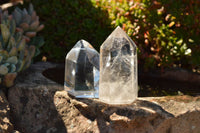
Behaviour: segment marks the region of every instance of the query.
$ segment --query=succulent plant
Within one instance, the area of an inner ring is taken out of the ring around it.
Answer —
[[[39,54],[39,49],[44,43],[44,41],[42,37],[36,36],[37,32],[43,29],[45,25],[40,25],[39,22],[39,18],[33,8],[33,7],[32,3],[31,5],[30,3],[28,11],[25,9],[22,10],[17,7],[13,12],[9,15],[8,11],[4,11],[0,10],[0,43],[0,86],[9,87],[11,87],[14,83],[14,81],[18,73],[24,70],[30,66],[33,57]]]
[[[36,36],[37,34],[37,32],[41,31],[44,27],[44,25],[42,23],[40,26],[39,17],[38,15],[37,17],[36,10],[35,12],[32,4],[29,4],[28,12],[25,8],[22,11],[20,8],[16,7],[12,13],[12,15],[7,17],[10,19],[14,19],[16,23],[16,30],[17,32],[21,32],[27,43],[27,45],[34,45],[36,49],[35,55],[33,56],[36,56],[40,54],[40,50],[39,49],[44,43],[44,39],[42,37],[38,36]],[[3,17],[4,18],[5,18],[4,16],[8,14],[5,10]]]
[[[17,73],[29,67],[31,63],[31,61],[35,53],[35,46],[33,45],[26,45],[26,39],[21,32],[15,32],[16,30],[16,24],[14,20],[9,17],[7,13],[2,13],[0,14],[1,18],[1,22],[0,27],[1,31],[0,40],[0,84],[4,86],[8,87],[12,86],[17,75]]]
[[[30,38],[35,37],[38,31],[41,31],[44,27],[44,26],[42,23],[40,26],[39,17],[38,15],[37,17],[36,10],[35,12],[32,4],[30,4],[28,10],[28,11],[24,8],[22,11],[20,8],[16,7],[14,11],[12,13],[13,19],[14,19],[16,23],[16,28],[17,26],[16,30],[23,33],[25,35],[27,43],[28,42],[30,41]]]

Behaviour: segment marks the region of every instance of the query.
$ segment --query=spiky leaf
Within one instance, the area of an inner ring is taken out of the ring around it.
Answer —
[[[15,37],[16,42],[17,44],[21,41],[22,37],[23,36],[21,32],[17,32],[14,37]]]
[[[44,27],[43,23],[42,25],[39,26],[36,31],[38,32],[42,30]]]
[[[0,75],[4,75],[8,73],[8,69],[5,65],[1,65],[0,68]]]
[[[25,59],[23,60],[19,60],[16,66],[16,71],[18,72],[22,71],[23,67],[25,63]]]
[[[34,8],[32,4],[30,2],[28,10],[29,15],[30,13],[31,15],[34,11]]]
[[[7,43],[10,36],[10,32],[8,28],[5,24],[1,24],[1,31],[4,43]]]
[[[7,67],[11,64],[7,62],[2,65]]]
[[[3,57],[4,56],[0,56],[0,63],[2,63]]]
[[[29,49],[28,51],[27,46],[25,50],[24,48],[24,57],[25,59],[28,55],[29,57]]]
[[[20,8],[16,7],[15,10],[19,12],[21,14],[23,14],[23,12]]]
[[[22,38],[22,39],[18,45],[17,44],[18,51],[20,51],[24,49],[25,47],[26,42],[24,38]]]
[[[20,51],[18,57],[19,62],[21,59],[21,62],[24,58],[24,51]]]
[[[26,42],[30,42],[31,38],[30,40],[30,37],[24,36],[22,37],[25,38]]]
[[[34,21],[30,26],[30,30],[36,30],[39,25],[39,21]]]
[[[34,21],[38,20],[36,12],[34,11],[31,15],[31,20]]]
[[[6,44],[4,43],[2,35],[0,37],[1,49],[4,49],[6,46]]]
[[[11,35],[14,35],[16,29],[16,25],[14,20],[10,20],[10,31]]]
[[[12,47],[12,48],[9,53],[9,56],[16,56],[17,54],[17,48],[16,47]]]
[[[22,17],[22,16],[21,12],[19,8],[16,8],[12,14],[14,19],[15,19],[16,24],[17,26],[21,23]]]
[[[17,27],[16,30],[17,32],[22,33],[24,32],[22,28]]]
[[[0,41],[0,49],[2,49],[2,43]]]
[[[4,59],[7,59],[8,57],[9,56],[7,51],[5,50],[0,50],[0,55],[3,56]]]
[[[31,58],[34,57],[36,47],[35,49],[35,46],[31,45],[30,47],[29,45],[29,53]]]
[[[27,15],[28,13],[26,9],[24,7],[23,11],[23,15]]]
[[[10,51],[10,49],[13,49],[11,48],[16,46],[15,38],[12,36],[11,36],[8,43],[7,50]]]
[[[17,64],[18,60],[19,59],[15,56],[11,56],[13,57],[9,57],[6,61],[6,63]]]
[[[26,32],[25,36],[26,34],[26,36],[31,38],[35,36],[36,36],[36,32]]]
[[[12,73],[16,71],[16,67],[15,64],[11,64],[10,66],[10,70],[9,73]]]
[[[27,14],[23,16],[22,22],[29,24],[31,23],[31,16]]]
[[[32,60],[29,59],[29,61],[28,59],[24,65],[23,70],[27,69],[30,65],[32,61]]]
[[[29,28],[29,24],[28,24],[24,22],[25,23],[21,23],[20,26],[23,30],[23,31],[27,31]]]

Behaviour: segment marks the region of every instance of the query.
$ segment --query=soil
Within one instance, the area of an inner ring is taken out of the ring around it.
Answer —
[[[166,79],[157,77],[153,77],[148,75],[143,74],[139,74],[139,78],[138,82],[139,88],[139,97],[154,97],[167,96],[182,95],[199,96],[200,94],[200,84],[193,84],[188,82],[184,82],[173,80]],[[62,85],[64,84],[64,65],[60,66],[62,67],[52,68],[48,69],[43,72],[43,75],[48,78]]]

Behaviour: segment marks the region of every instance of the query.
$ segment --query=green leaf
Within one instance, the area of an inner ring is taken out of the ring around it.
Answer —
[[[10,32],[8,28],[5,24],[1,24],[1,31],[4,43],[7,43],[10,36]]]

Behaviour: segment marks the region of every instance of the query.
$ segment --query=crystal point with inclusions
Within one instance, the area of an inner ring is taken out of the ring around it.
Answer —
[[[65,68],[65,75],[64,86],[68,93],[78,98],[98,98],[99,82],[99,53],[93,48],[91,44],[84,40],[79,40],[75,45],[69,52],[66,57]]]
[[[101,46],[100,53],[100,72],[99,93],[99,99],[104,102],[110,104],[127,104],[131,103],[137,98],[138,92],[138,88],[137,67],[137,47],[135,44],[123,30],[119,27],[117,27],[109,36],[104,42]]]

